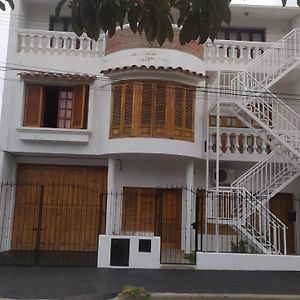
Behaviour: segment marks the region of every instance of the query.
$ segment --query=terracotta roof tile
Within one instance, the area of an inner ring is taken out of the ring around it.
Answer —
[[[101,73],[106,74],[119,72],[130,71],[144,70],[151,71],[157,71],[170,72],[175,73],[173,72],[182,73],[188,75],[205,78],[209,78],[201,73],[198,73],[194,71],[186,70],[180,67],[175,68],[171,67],[166,67],[168,68],[161,66],[158,67],[154,66],[147,66],[143,65],[141,66],[133,65],[131,66],[127,66],[119,68],[120,67],[105,69],[107,70],[102,70]]]
[[[58,73],[50,72],[30,71],[25,71],[18,74],[18,75],[25,78],[29,78],[46,79],[55,79],[71,81],[92,81],[96,80],[97,77],[93,75],[74,73]]]

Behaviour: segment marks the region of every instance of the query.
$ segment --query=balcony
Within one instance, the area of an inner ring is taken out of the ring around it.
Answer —
[[[141,38],[136,37],[127,27],[123,30],[117,32],[116,36],[106,41],[105,35],[102,35],[97,42],[92,40],[85,35],[78,37],[73,33],[69,32],[63,32],[42,30],[22,29],[18,30],[18,53],[64,56],[92,57],[93,58],[100,57],[121,50],[139,47],[156,48],[157,44],[148,44],[143,37]],[[272,43],[260,42],[237,41],[225,40],[217,40],[213,43],[209,41],[205,43],[204,47],[196,45],[192,43],[184,46],[180,46],[176,38],[173,44],[167,42],[164,46],[164,48],[174,49],[192,54],[197,57],[201,58],[206,62],[210,64],[215,64],[219,66],[238,66],[245,65],[254,60],[272,46]],[[176,35],[179,32],[175,31]]]
[[[23,29],[18,30],[18,52],[28,52],[48,54],[67,55],[74,54],[72,55],[91,56],[96,56],[101,57],[104,53],[104,36],[101,36],[97,42],[88,38],[85,34],[81,37],[77,37],[76,34],[70,32],[42,31]]]
[[[205,43],[204,56],[204,61],[208,63],[215,64],[221,64],[223,66],[238,65],[236,66],[246,65],[261,55],[273,45],[273,43],[261,42],[238,41],[228,40],[217,40],[213,43],[209,41]]]
[[[97,62],[99,60],[104,56],[105,48],[105,35],[101,36],[97,42],[89,38],[85,34],[80,37],[71,32],[63,32],[42,30],[20,29],[17,34],[18,35],[17,48],[17,59],[22,62],[26,62],[26,66],[39,66],[35,68],[36,71],[51,70],[72,73],[77,73],[98,74],[99,70]]]
[[[261,138],[259,136],[255,136],[251,130],[247,128],[220,128],[220,160],[245,161],[260,161],[266,157],[271,150],[269,145]],[[209,148],[210,154],[214,159],[216,155],[216,136],[216,128],[211,126],[210,131],[210,143]]]

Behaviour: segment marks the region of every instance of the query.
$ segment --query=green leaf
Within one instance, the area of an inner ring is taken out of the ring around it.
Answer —
[[[6,10],[5,5],[1,0],[0,2],[0,9],[4,11]]]
[[[15,8],[14,1],[13,0],[6,0],[4,1],[8,2],[12,10],[13,9]]]

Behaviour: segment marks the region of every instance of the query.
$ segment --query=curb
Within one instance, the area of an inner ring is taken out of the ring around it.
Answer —
[[[153,295],[152,293],[153,299],[160,300],[172,299],[185,300],[211,299],[215,300],[224,299],[228,299],[228,300],[232,299],[239,300],[255,299],[274,300],[272,299],[281,300],[300,299],[300,295],[270,295],[248,294],[181,294],[167,293],[163,294],[159,293],[154,293]]]
[[[185,300],[199,300],[203,299],[218,300],[225,300],[223,299],[232,300],[230,299],[237,300],[255,300],[259,299],[264,300],[291,300],[300,299],[300,295],[278,295],[246,294],[194,294],[184,293],[180,294],[176,293],[151,293],[151,299],[156,300],[166,300],[170,299]],[[122,298],[117,297],[110,300],[122,300]],[[135,298],[141,300],[143,298]]]

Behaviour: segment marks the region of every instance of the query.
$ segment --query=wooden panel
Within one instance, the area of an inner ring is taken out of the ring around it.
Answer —
[[[112,85],[112,109],[110,138],[123,137],[156,137],[176,139],[181,140],[194,141],[195,93],[195,88],[162,81],[162,82],[145,81],[143,82],[129,82]]]
[[[294,222],[290,221],[289,218],[289,212],[293,212],[294,210],[294,205],[293,194],[291,193],[280,193],[273,197],[270,201],[270,208],[271,212],[275,214],[284,224],[288,226],[287,235],[287,253],[290,254],[295,254],[295,241]],[[282,250],[283,248],[283,243],[281,246]]]
[[[123,192],[124,192],[122,208],[122,231],[126,233],[130,233],[134,234],[138,233],[149,234],[153,234],[155,231],[155,198],[156,190],[149,188],[124,188]]]
[[[87,88],[86,86],[79,86],[74,88],[73,104],[72,115],[72,128],[77,129],[82,129],[86,128],[85,119],[86,102],[87,90],[86,92]]]
[[[139,133],[143,136],[151,136],[152,134],[152,128],[153,110],[154,104],[153,100],[154,92],[154,84],[151,82],[144,82],[143,86],[141,112],[141,133]]]
[[[113,85],[112,88],[112,99],[111,118],[111,134],[110,132],[111,137],[116,136],[120,136],[121,134],[121,122],[122,114],[121,116],[122,110],[122,85]]]
[[[157,83],[156,87],[155,102],[155,107],[154,112],[155,112],[154,116],[153,135],[159,137],[164,137],[166,133],[166,84],[164,83]]]
[[[174,136],[175,138],[184,136],[183,135],[184,115],[184,91],[182,88],[178,87],[176,87],[175,92],[175,102],[174,109],[175,107],[174,125]]]
[[[134,93],[133,92],[134,88],[134,84],[132,83],[128,84],[126,84],[125,89],[123,110],[122,114],[124,118],[123,123],[123,131],[124,135],[129,136],[133,134],[133,108],[134,104],[133,101],[133,97]]]
[[[186,89],[185,92],[185,110],[184,114],[185,120],[185,131],[184,138],[188,140],[193,141],[194,135],[194,123],[195,99],[195,91],[191,89]]]
[[[26,89],[25,109],[24,112],[24,126],[29,127],[40,127],[42,126],[43,118],[43,107],[44,103],[43,94],[43,86],[28,85]]]
[[[162,214],[161,237],[162,249],[180,249],[181,243],[181,222],[182,200],[182,194],[181,190],[160,190],[161,194],[162,204]]]
[[[107,177],[107,168],[94,167],[46,166],[37,165],[20,165],[18,169],[18,182],[34,182],[34,185],[28,184],[24,186],[29,190],[24,190],[24,187],[18,185],[15,204],[12,247],[16,250],[32,250],[36,249],[37,230],[36,230],[39,218],[39,210],[42,203],[40,242],[39,246],[40,250],[54,251],[96,251],[98,246],[98,234],[104,232],[105,228],[106,201],[105,197]],[[41,187],[43,184],[43,197],[41,203]],[[24,203],[25,199],[27,205],[24,209]]]

